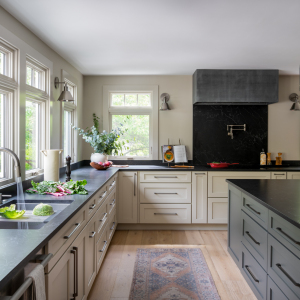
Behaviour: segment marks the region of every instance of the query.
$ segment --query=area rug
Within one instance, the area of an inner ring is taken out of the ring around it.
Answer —
[[[201,250],[197,248],[184,249],[176,248],[159,248],[154,249],[137,249],[137,255],[129,300],[192,300],[196,299],[207,300],[220,300],[216,287]]]

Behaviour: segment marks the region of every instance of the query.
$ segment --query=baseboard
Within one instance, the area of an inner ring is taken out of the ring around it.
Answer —
[[[227,230],[228,227],[227,224],[118,224],[117,226],[117,230]]]

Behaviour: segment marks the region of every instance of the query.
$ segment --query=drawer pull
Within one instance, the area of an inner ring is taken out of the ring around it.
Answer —
[[[107,192],[106,190],[99,198],[104,198],[106,196]]]
[[[107,213],[105,213],[102,219],[98,220],[101,222],[106,219],[107,215]]]
[[[295,286],[300,287],[300,283],[297,283],[286,271],[282,268],[281,264],[276,264],[276,265],[282,272]]]
[[[154,213],[154,215],[177,215],[177,213]]]
[[[294,243],[298,245],[300,245],[300,242],[297,241],[290,236],[286,233],[280,228],[278,227],[279,228],[275,228],[288,238]]]
[[[64,239],[68,239],[74,234],[76,230],[80,227],[81,223],[75,223],[77,224],[73,224],[76,226],[72,232],[67,236],[64,236]]]
[[[114,198],[111,204],[110,202],[110,205],[114,205],[115,204],[115,200]]]
[[[206,175],[206,173],[195,173],[195,175]]]
[[[113,230],[115,226],[115,222],[113,222],[113,226],[109,229],[112,230]]]
[[[246,206],[248,206],[251,210],[255,212],[255,213],[260,215],[261,213],[252,208],[249,204],[246,204]]]
[[[114,186],[115,182],[114,180],[111,185],[110,183],[110,187]]]
[[[274,175],[280,175],[284,176],[286,174],[278,174],[274,173]]]
[[[100,252],[104,252],[107,244],[107,241],[104,241],[104,245],[102,249],[98,251]]]
[[[259,283],[259,281],[254,275],[251,271],[248,265],[245,266],[245,267],[255,282]]]
[[[256,241],[248,231],[246,231],[246,234],[256,243],[254,244],[260,245],[260,242]]]
[[[154,176],[154,178],[179,178],[176,176]]]
[[[176,194],[177,195],[179,193],[154,193],[155,195],[164,194],[171,194],[175,195]]]
[[[89,209],[91,209],[91,210],[95,208],[96,206],[96,204],[94,204],[90,206]]]
[[[89,236],[89,238],[93,238],[95,236],[96,232],[94,231],[93,230],[92,235]]]

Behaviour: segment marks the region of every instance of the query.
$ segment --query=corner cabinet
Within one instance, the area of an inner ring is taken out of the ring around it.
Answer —
[[[137,172],[123,171],[125,172],[119,172],[119,196],[118,215],[118,219],[119,223],[138,223],[138,186],[137,182],[138,178],[137,176]]]
[[[197,224],[203,223],[207,223],[207,172],[192,172],[192,223]]]

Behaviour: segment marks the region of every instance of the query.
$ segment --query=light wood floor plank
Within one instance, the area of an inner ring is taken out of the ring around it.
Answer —
[[[159,247],[163,248],[166,247],[172,247],[173,242],[172,235],[172,231],[167,231],[167,230],[165,231],[157,231],[157,240]]]
[[[188,242],[187,237],[185,233],[185,231],[172,231],[172,235],[173,245],[175,247],[181,247],[183,245],[188,245]]]

